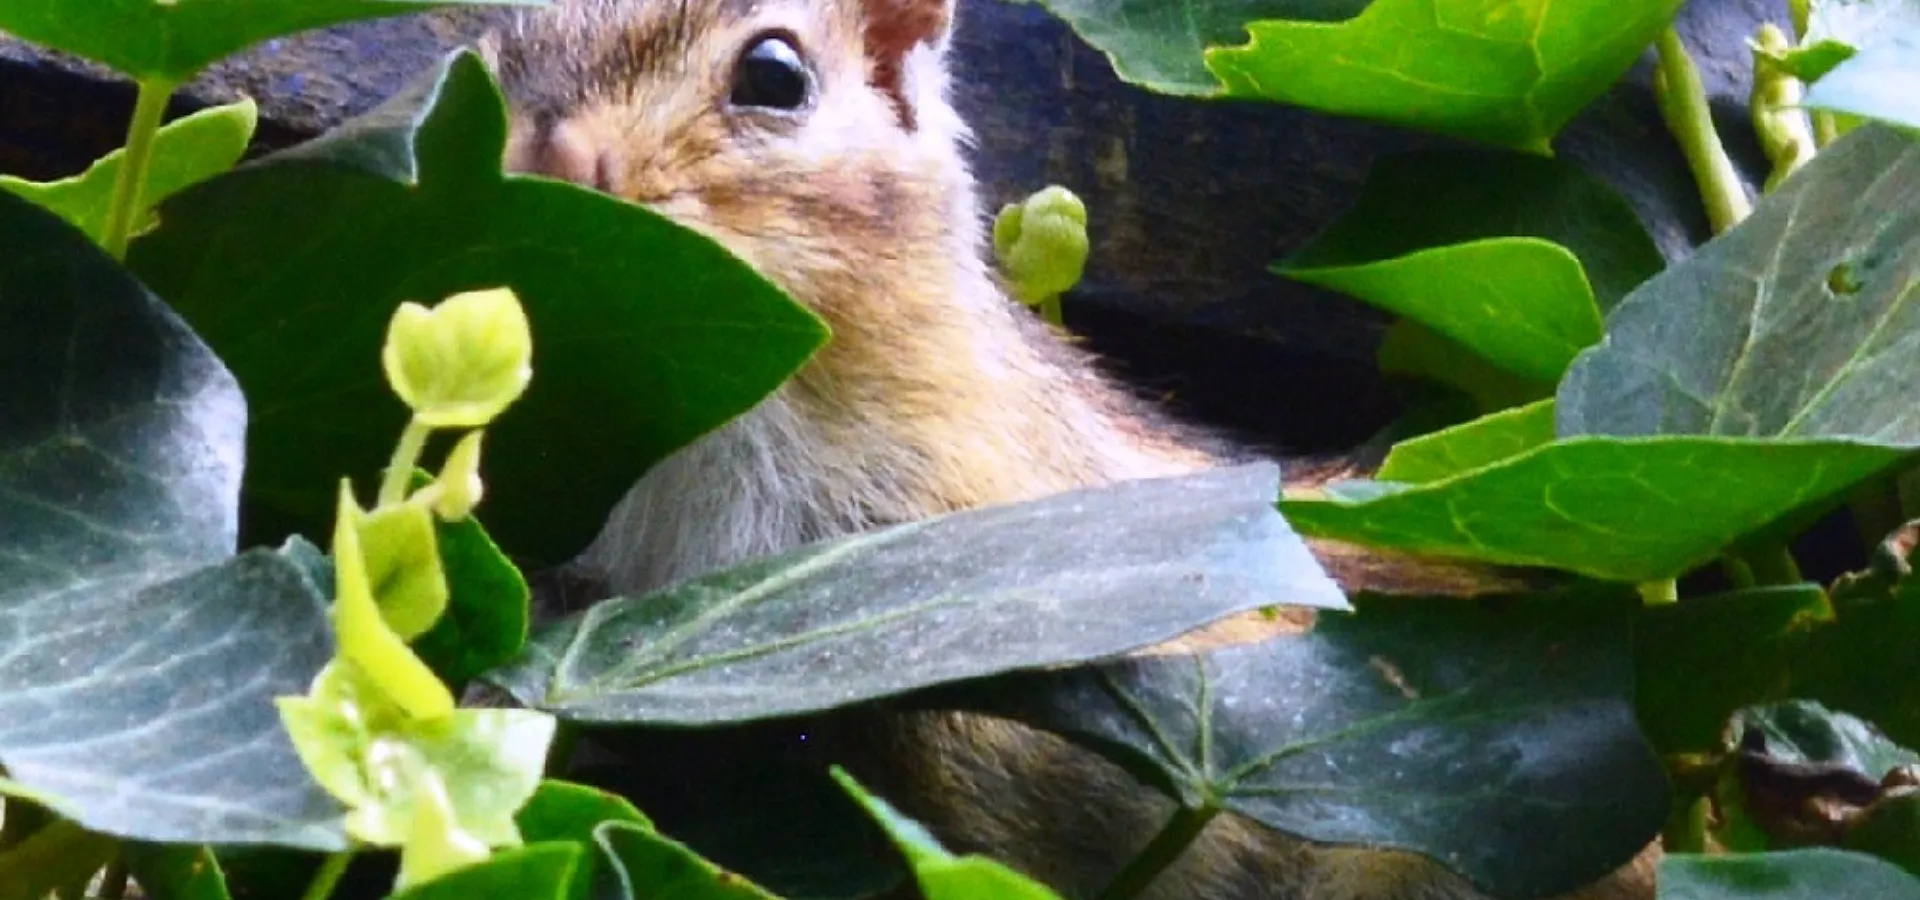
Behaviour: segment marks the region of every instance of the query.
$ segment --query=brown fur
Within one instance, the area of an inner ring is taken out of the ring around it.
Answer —
[[[760,408],[662,464],[640,483],[586,559],[622,591],[641,590],[807,540],[974,506],[1017,501],[1113,480],[1195,471],[1235,453],[1175,424],[1102,377],[1086,355],[1008,300],[984,260],[984,221],[962,152],[967,133],[944,98],[943,45],[950,26],[950,0],[571,0],[554,11],[529,14],[491,39],[488,50],[515,105],[508,160],[513,167],[572,179],[649,206],[715,238],[825,318],[835,337],[813,362]],[[864,719],[849,766],[959,850],[988,852],[1078,898],[1097,891],[1164,821],[1172,803],[1106,762],[1064,740],[991,718],[931,712]],[[1435,864],[1404,854],[1313,847],[1225,815],[1150,892],[1152,900],[1290,898],[1321,900],[1463,900],[1477,895]],[[1523,585],[1523,577],[1316,542],[1315,551],[1346,587],[1468,594]],[[768,32],[789,35],[811,67],[818,95],[792,115],[727,107],[732,66],[749,42]],[[1180,652],[1310,627],[1311,617],[1297,614],[1224,622],[1155,651]],[[1580,898],[1594,900],[1650,897],[1648,855]],[[1288,489],[1308,492],[1339,472],[1296,475]]]

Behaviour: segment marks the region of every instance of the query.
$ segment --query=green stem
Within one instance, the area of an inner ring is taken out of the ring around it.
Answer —
[[[176,87],[175,82],[165,79],[153,78],[139,81],[135,110],[128,131],[124,155],[115,179],[108,216],[102,237],[102,246],[116,260],[124,260],[131,238],[133,223],[145,207],[142,202],[151,160],[153,143],[162,121],[167,104]]]
[[[385,474],[377,500],[379,508],[398,505],[405,501],[409,484],[432,428],[415,417],[409,422],[402,434]]]
[[[1753,51],[1754,77],[1750,105],[1755,132],[1773,168],[1763,188],[1771,192],[1794,171],[1811,160],[1817,151],[1815,137],[1807,115],[1802,109],[1803,85],[1798,79],[1773,62],[1772,56],[1788,51],[1791,46],[1783,32],[1771,23],[1764,23],[1756,34]]]
[[[1839,137],[1838,123],[1833,112],[1825,110],[1814,110],[1811,116],[1815,143],[1817,148],[1823,148],[1829,145]]]
[[[1674,578],[1642,583],[1638,586],[1644,604],[1650,606],[1674,603],[1678,601],[1677,582]]]
[[[1676,798],[1662,833],[1662,848],[1667,853],[1702,853],[1706,844],[1708,803],[1706,798],[1698,796],[1685,796]]]
[[[1713,231],[1718,234],[1731,228],[1750,213],[1751,206],[1739,177],[1714,128],[1703,84],[1676,31],[1670,26],[1655,40],[1658,59],[1655,81],[1656,100],[1669,129],[1675,137],[1694,174]]]
[[[1742,554],[1742,559],[1749,567],[1757,584],[1765,586],[1799,585],[1803,580],[1796,562],[1785,545],[1771,545]]]
[[[1064,327],[1063,315],[1060,294],[1053,294],[1042,299],[1038,306],[1038,310],[1043,319],[1057,327]]]
[[[124,852],[117,852],[103,874],[100,896],[102,900],[122,900],[127,894],[130,875]]]
[[[1796,42],[1804,42],[1807,36],[1811,12],[1811,0],[1787,0]]]
[[[1133,859],[1098,896],[1098,900],[1129,900],[1145,891],[1163,871],[1173,864],[1221,809],[1210,803],[1198,808],[1182,808],[1174,814],[1160,832]]]
[[[350,850],[329,855],[316,872],[306,891],[302,895],[301,900],[327,900],[345,873],[353,855]]]

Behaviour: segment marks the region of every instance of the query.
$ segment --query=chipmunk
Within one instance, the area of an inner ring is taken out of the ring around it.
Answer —
[[[629,595],[819,539],[962,509],[1024,500],[1113,481],[1190,473],[1247,455],[1169,419],[1101,375],[1090,357],[1007,297],[986,259],[986,224],[965,154],[969,132],[947,99],[946,47],[954,19],[953,0],[567,0],[553,9],[525,12],[481,42],[512,104],[508,168],[570,180],[647,206],[715,239],[828,321],[834,337],[800,373],[753,410],[659,464],[637,483],[580,562]],[[886,719],[852,773],[926,824],[955,851],[984,852],[1075,898],[1095,895],[1168,819],[1173,803],[1098,756],[1054,736],[981,715],[900,712]],[[1228,815],[1220,817],[1148,891],[1151,899],[1462,900],[1479,896],[1460,878],[1415,854],[1313,846]],[[1395,583],[1403,590],[1466,593],[1496,577],[1470,567],[1411,561],[1323,541],[1315,549],[1344,585]],[[1652,897],[1647,855],[1576,897],[1588,900]]]

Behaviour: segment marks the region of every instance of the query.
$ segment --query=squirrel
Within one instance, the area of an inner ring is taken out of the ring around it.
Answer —
[[[519,12],[479,41],[511,104],[507,168],[571,181],[646,206],[714,239],[829,322],[834,337],[797,375],[755,408],[656,465],[634,487],[578,562],[615,591],[632,596],[758,556],[865,529],[1124,480],[1191,473],[1252,455],[1173,420],[1103,375],[1090,355],[1010,299],[987,261],[987,225],[967,159],[969,131],[946,97],[954,0],[565,0],[551,8]],[[1104,759],[1055,736],[978,714],[889,711],[863,729],[847,768],[957,851],[986,853],[1073,898],[1094,896],[1166,822],[1174,803]],[[1223,814],[1142,895],[1153,900],[1468,900],[1482,896],[1441,865],[1408,852],[1317,846]],[[1510,587],[1488,570],[1315,541],[1314,552],[1345,588],[1392,586],[1402,592],[1467,594]],[[1569,900],[1638,900],[1652,896],[1654,848]],[[1301,627],[1297,616],[1271,627],[1249,617],[1208,630],[1223,640],[1256,639],[1263,628]],[[1330,472],[1290,477],[1289,492],[1312,491]]]

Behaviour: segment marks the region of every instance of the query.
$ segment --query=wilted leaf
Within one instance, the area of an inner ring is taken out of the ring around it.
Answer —
[[[233,379],[179,320],[78,231],[21,199],[0,193],[0,377],[0,610],[10,623],[0,644],[0,760],[13,780],[53,797],[62,812],[95,831],[156,841],[288,842],[326,850],[339,848],[338,809],[305,776],[270,707],[272,695],[300,690],[330,654],[320,595],[287,557],[261,550],[232,558],[245,408]]]
[[[1716,855],[1676,854],[1662,858],[1658,872],[1658,900],[1832,900],[1836,898],[1872,898],[1876,900],[1920,900],[1920,882],[1893,864],[1863,854],[1821,848],[1769,853]]]
[[[1228,615],[1282,603],[1343,608],[1344,597],[1272,507],[1280,489],[1274,466],[1259,464],[1181,477],[1138,481],[961,513],[823,542],[642,597],[610,600],[537,634],[523,663],[489,676],[527,704],[587,721],[699,724],[764,718],[818,710],[996,672],[1094,659],[1162,641]]]
[[[241,157],[251,137],[257,120],[257,109],[251,98],[198,111],[163,126],[153,138],[152,157],[141,202],[145,209],[134,222],[134,234],[152,225],[151,208],[172,194],[231,168]],[[56,213],[97,241],[103,238],[115,182],[125,150],[121,148],[100,159],[80,175],[42,184],[0,174],[0,190],[12,192]]]
[[[1480,602],[1431,598],[1359,598],[1357,615],[1323,614],[1309,633],[1192,656],[1148,657],[1031,676],[1028,684],[983,693],[982,709],[1092,741],[1135,771],[1151,769],[1189,809],[1214,801],[1276,829],[1318,841],[1405,848],[1443,861],[1495,896],[1546,896],[1587,883],[1627,862],[1659,830],[1667,805],[1666,777],[1637,732],[1631,706],[1630,595],[1565,595]]]
[[[1302,533],[1418,552],[1515,565],[1548,566],[1607,579],[1640,582],[1674,577],[1710,560],[1734,542],[1821,508],[1853,486],[1891,468],[1908,456],[1904,450],[1842,441],[1732,439],[1675,435],[1638,438],[1573,438],[1544,445],[1474,470],[1414,486],[1365,482],[1369,489],[1333,492],[1327,500],[1285,500],[1282,510]]]
[[[1557,130],[1623,75],[1680,7],[1678,0],[1569,0],[1559,3],[1518,5],[1502,0],[1376,0],[1355,18],[1335,24],[1272,21],[1252,22],[1248,46],[1207,50],[1207,67],[1226,85],[1229,96],[1278,101],[1346,115],[1362,116],[1449,135],[1545,154]]]
[[[1379,480],[1412,484],[1431,482],[1487,466],[1542,446],[1553,440],[1554,411],[1551,399],[1489,415],[1451,428],[1396,444],[1375,475]]]
[[[1106,54],[1120,78],[1159,92],[1180,95],[1208,95],[1221,91],[1220,82],[1208,70],[1204,54],[1208,48],[1245,41],[1247,22],[1270,19],[1340,20],[1360,13],[1369,0],[1079,0],[1015,0],[1038,3],[1071,26],[1085,42]]]
[[[91,0],[85,4],[59,0],[10,0],[0,8],[0,30],[19,38],[98,61],[137,79],[161,78],[174,82],[185,81],[201,68],[265,39],[352,20],[401,15],[458,3],[481,5],[537,5],[541,0],[249,0],[242,15],[223,0]]]
[[[506,119],[502,100],[476,56],[458,53],[389,104],[317,141],[188,190],[162,207],[162,226],[132,248],[129,264],[174,305],[236,373],[255,411],[247,455],[247,496],[305,532],[324,533],[338,475],[380,472],[407,415],[381,378],[380,348],[392,310],[403,300],[433,302],[461,290],[508,285],[522,298],[533,328],[535,368],[531,389],[488,430],[482,520],[502,543],[528,559],[556,564],[580,550],[635,479],[655,461],[751,407],[797,369],[826,336],[823,325],[719,245],[638,206],[556,182],[500,174]]]

